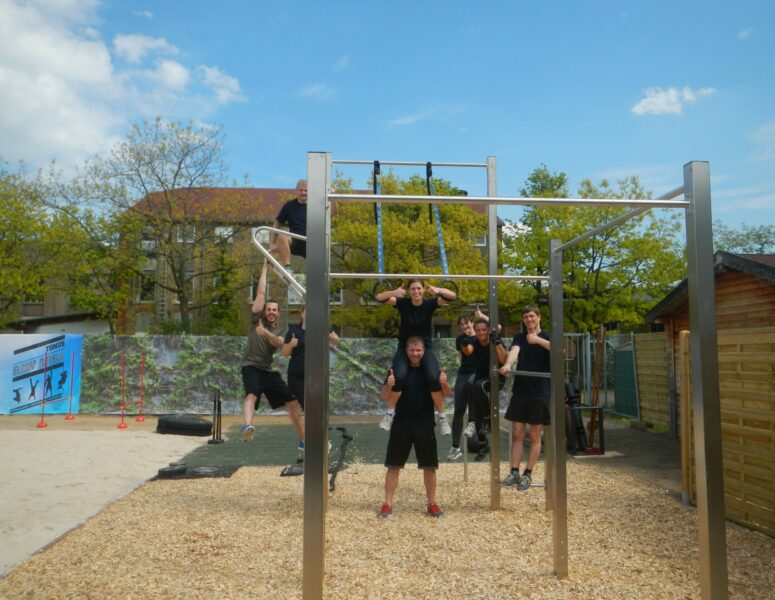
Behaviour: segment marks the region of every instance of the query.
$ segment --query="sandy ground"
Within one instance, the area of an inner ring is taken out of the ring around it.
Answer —
[[[35,425],[41,419],[37,416],[0,417],[0,537],[0,576],[5,575],[17,564],[100,512],[108,505],[131,492],[157,474],[159,468],[166,466],[205,442],[209,438],[155,434],[156,419],[149,416],[143,424],[127,419],[128,429],[117,430],[118,417],[77,416],[73,422],[66,422],[63,415],[52,415],[46,418],[49,427],[38,429]]]

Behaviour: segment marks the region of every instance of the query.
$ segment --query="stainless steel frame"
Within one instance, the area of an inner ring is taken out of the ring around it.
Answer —
[[[495,351],[490,351],[490,399],[491,413],[490,456],[490,494],[491,510],[499,510],[501,505],[500,468],[500,402],[498,369],[499,365]],[[498,281],[491,278],[498,273],[498,248],[497,207],[493,204],[488,204],[488,230],[487,237],[488,245],[489,303],[489,315],[491,327],[496,327],[499,322]],[[487,158],[487,198],[493,198],[497,195],[496,180],[496,158],[491,156]]]
[[[288,231],[268,226],[261,226],[256,228],[253,232],[252,240],[262,254],[270,263],[281,276],[300,296],[306,300],[306,290],[279,262],[259,240],[258,235],[261,231],[266,231],[280,235],[284,235],[295,239],[306,240],[306,236],[295,234]]]
[[[692,358],[697,465],[698,515],[701,590],[703,599],[727,598],[727,574],[717,359],[709,171],[707,162],[692,162],[684,166],[685,201],[672,200],[680,191],[676,189],[656,200],[499,198],[495,196],[495,158],[489,157],[486,165],[488,172],[488,197],[444,197],[444,203],[474,204],[481,202],[488,204],[489,274],[485,276],[426,274],[413,277],[477,278],[490,280],[490,319],[498,323],[497,280],[518,278],[497,275],[497,239],[493,216],[497,205],[629,206],[637,209],[564,245],[558,240],[550,241],[550,303],[552,311],[552,338],[563,340],[562,251],[578,242],[651,208],[685,208],[686,216],[692,344]],[[325,558],[325,534],[328,404],[328,315],[329,278],[408,277],[404,274],[387,275],[330,273],[330,201],[360,201],[388,203],[438,203],[438,197],[349,194],[328,194],[332,164],[374,164],[370,161],[333,161],[330,154],[311,152],[308,156],[308,244],[313,250],[307,260],[309,302],[306,358],[307,436],[305,463],[304,508],[303,597],[307,600],[322,599]],[[568,576],[567,491],[565,454],[564,363],[562,343],[553,343],[551,351],[552,423],[546,430],[546,508],[553,510],[553,561],[555,574],[560,578]],[[491,458],[491,505],[494,510],[500,506],[500,489],[497,485],[499,462],[496,447],[499,413],[496,407],[492,413],[493,451]],[[477,163],[435,163],[436,166],[485,166]],[[380,161],[384,164],[421,166],[425,163]]]

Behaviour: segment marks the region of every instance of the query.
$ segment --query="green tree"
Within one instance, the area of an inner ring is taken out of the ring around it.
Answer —
[[[642,317],[685,273],[683,254],[678,242],[680,227],[679,215],[653,209],[579,243],[564,252],[563,268],[566,321],[572,330],[587,332],[603,322],[618,321],[624,327],[635,327],[642,324]],[[630,209],[617,207],[585,207],[533,206],[526,209],[521,220],[511,228],[512,234],[505,241],[505,262],[514,270],[525,274],[548,275],[548,246],[550,238],[568,241],[625,213]],[[577,194],[582,198],[650,198],[652,194],[643,189],[637,177],[631,176],[617,182],[616,188],[605,179],[596,186],[588,178],[581,182]],[[552,174],[542,165],[531,174],[521,194],[532,197],[567,197],[566,178],[563,173]],[[532,301],[539,301],[547,295],[548,289],[539,282],[532,286]]]
[[[60,260],[67,243],[68,231],[49,211],[44,200],[44,192],[33,178],[27,177],[20,173],[11,173],[4,169],[0,173],[0,327],[19,317],[18,305],[25,300],[43,301],[53,281],[60,273]]]
[[[733,253],[746,254],[763,254],[775,251],[775,225],[756,225],[750,226],[744,223],[737,229],[729,227],[717,219],[713,224],[714,246],[715,251],[721,250]]]
[[[172,316],[166,302],[160,302],[168,293],[173,296],[180,315],[180,331],[192,332],[192,318],[205,319],[208,313],[207,308],[248,287],[250,271],[257,259],[249,244],[243,244],[241,252],[233,241],[250,233],[250,198],[236,189],[222,188],[226,178],[222,129],[218,127],[201,127],[157,120],[133,126],[125,139],[117,144],[106,159],[96,159],[88,163],[78,181],[81,193],[81,201],[95,207],[95,212],[120,225],[122,250],[132,245],[143,250],[144,256],[136,270],[135,289],[139,284],[155,291],[159,317],[170,320]]]
[[[382,208],[385,273],[440,273],[434,281],[437,285],[443,278],[440,255],[435,223],[430,220],[427,204],[383,204]],[[376,225],[373,203],[343,202],[337,205],[332,221],[332,260],[335,269],[350,272],[378,273]],[[475,243],[476,238],[486,234],[485,216],[464,205],[446,205],[440,200],[439,207],[449,270],[453,273],[484,273],[486,268],[485,258]],[[333,312],[333,323],[358,327],[367,336],[393,335],[398,324],[395,310],[388,306],[373,304],[372,291],[376,280],[371,280],[332,282],[332,289],[340,286],[362,298],[361,306]],[[417,174],[403,181],[391,171],[380,177],[382,193],[390,195],[423,195],[427,194],[425,178]],[[462,299],[467,302],[480,301],[486,297],[486,284],[478,281],[461,281],[457,283]],[[448,181],[434,178],[435,193],[440,196],[461,194]],[[338,180],[335,186],[340,193],[351,189],[351,182]]]

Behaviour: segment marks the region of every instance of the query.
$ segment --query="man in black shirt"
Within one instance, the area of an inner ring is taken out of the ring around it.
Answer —
[[[426,347],[420,336],[411,336],[406,343],[405,350],[409,366],[407,374],[403,381],[400,397],[396,406],[395,415],[390,430],[385,463],[387,470],[385,480],[385,493],[384,502],[377,516],[381,519],[388,518],[392,513],[394,495],[398,485],[400,471],[404,466],[413,446],[418,463],[418,468],[423,470],[427,501],[427,514],[434,517],[441,517],[443,512],[435,500],[436,484],[436,471],[438,467],[438,453],[435,432],[434,406],[429,387],[421,364]],[[383,397],[390,395],[395,384],[395,379],[392,368],[382,391]],[[446,374],[442,371],[439,378],[439,383],[445,396],[451,394],[452,390],[447,381]]]
[[[278,228],[286,225],[291,233],[306,236],[307,186],[307,181],[302,179],[297,183],[296,190],[297,198],[290,200],[283,205],[274,222],[273,227]],[[270,251],[277,253],[280,262],[288,271],[291,263],[291,254],[306,258],[306,241],[295,239],[285,235],[272,233],[270,237]]]
[[[512,424],[511,473],[500,483],[505,486],[516,485],[518,490],[523,491],[529,488],[532,482],[531,475],[541,451],[541,433],[544,425],[549,425],[550,380],[544,377],[517,375],[514,380],[511,400],[505,416]],[[519,333],[514,337],[506,360],[499,372],[505,376],[516,362],[517,371],[530,371],[543,374],[550,373],[550,336],[540,328],[540,308],[532,305],[524,308],[522,312],[522,321],[527,333]],[[529,435],[530,439],[530,447],[526,469],[520,478],[519,470],[526,427],[530,423]]]

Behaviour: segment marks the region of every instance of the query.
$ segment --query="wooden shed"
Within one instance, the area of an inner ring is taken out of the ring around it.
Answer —
[[[715,261],[716,321],[717,326],[725,500],[727,518],[775,536],[775,255],[740,255],[717,251]],[[665,325],[664,347],[667,358],[667,402],[672,432],[682,437],[684,477],[684,490],[694,496],[694,466],[688,381],[681,381],[683,372],[689,377],[688,336],[680,333],[689,329],[687,282],[683,281],[646,315],[648,321]],[[686,408],[681,425],[681,406]]]

